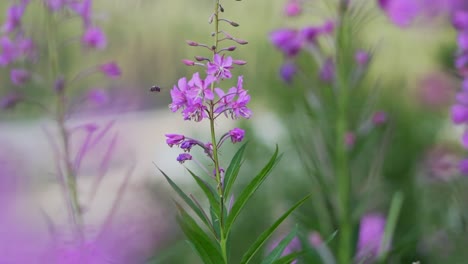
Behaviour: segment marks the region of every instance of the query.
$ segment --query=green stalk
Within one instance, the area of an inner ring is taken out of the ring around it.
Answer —
[[[210,123],[211,141],[213,148],[213,158],[215,167],[215,171],[217,184],[217,191],[219,196],[220,204],[220,239],[219,241],[223,258],[225,263],[228,264],[227,253],[227,236],[224,231],[224,189],[223,189],[221,177],[219,169],[220,168],[219,164],[218,149],[216,138],[215,125],[214,101],[210,103],[209,115]],[[220,0],[216,0],[214,8],[215,40],[213,47],[213,59],[217,52],[219,40],[219,18]],[[214,82],[211,85],[211,89],[214,93]]]
[[[345,18],[347,7],[346,0],[341,0],[339,7],[339,24],[337,28],[336,49],[336,70],[338,93],[338,107],[336,123],[336,147],[335,151],[336,159],[336,174],[338,182],[338,200],[340,212],[339,217],[339,236],[338,263],[343,264],[347,264],[351,263],[352,255],[352,224],[350,203],[351,199],[351,179],[349,171],[347,151],[345,141],[345,135],[348,128],[348,122],[347,118],[349,90],[347,86],[348,73],[345,67],[348,62],[346,59],[347,40],[346,24]]]
[[[71,209],[70,213],[77,237],[82,241],[81,224],[81,214],[78,199],[76,176],[71,161],[69,136],[65,126],[66,112],[66,108],[65,101],[66,103],[65,89],[57,91],[56,112],[56,119],[64,150],[64,155],[63,160],[65,164],[65,179],[67,191],[69,202]],[[54,33],[56,29],[55,16],[52,12],[46,15],[47,23],[48,47],[48,54],[50,61],[50,74],[49,78],[51,84],[54,83],[55,78],[57,78],[59,70],[59,61],[57,55],[57,48],[56,37]]]

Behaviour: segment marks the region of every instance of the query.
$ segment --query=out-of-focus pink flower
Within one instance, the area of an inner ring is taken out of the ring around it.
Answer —
[[[30,74],[27,70],[23,69],[12,69],[10,73],[11,82],[15,85],[17,86],[21,86],[27,82],[30,78]]]
[[[106,63],[99,66],[99,69],[102,73],[111,78],[115,78],[120,77],[122,73],[120,68],[116,62],[108,62],[110,63]]]
[[[435,73],[436,74],[431,74],[421,80],[417,92],[417,97],[422,104],[427,107],[434,110],[445,108],[450,104],[452,99],[453,95],[454,86],[451,80],[441,74]],[[466,103],[468,104],[468,100]]]
[[[378,2],[380,6],[384,11],[387,15],[391,21],[391,22],[400,27],[405,27],[409,26],[420,13],[421,9],[420,2],[412,0],[379,0]]]
[[[106,91],[101,89],[92,89],[88,91],[87,96],[88,100],[91,102],[92,102],[97,105],[103,105],[109,102],[109,97]]]
[[[82,42],[86,47],[98,49],[105,49],[107,45],[107,41],[105,36],[101,29],[97,27],[91,27],[87,28],[82,37]]]
[[[374,113],[371,120],[373,124],[377,126],[378,125],[382,125],[386,123],[387,121],[387,116],[386,112],[382,111],[378,111]]]
[[[297,0],[290,0],[285,4],[284,9],[284,14],[289,17],[292,17],[300,15],[302,12],[302,8],[301,3]]]
[[[320,68],[319,76],[322,81],[327,82],[332,82],[335,77],[335,64],[331,58],[328,58],[323,64],[321,70]]]
[[[345,143],[348,148],[352,148],[354,145],[355,144],[356,138],[355,134],[352,132],[346,132],[345,137]]]
[[[458,171],[458,166],[460,159],[460,155],[454,150],[446,146],[435,146],[429,150],[426,156],[424,164],[427,169],[427,175],[430,179],[442,181],[448,181],[452,179],[457,175]]]
[[[357,251],[358,249],[357,256],[358,259],[371,259],[377,256],[380,252],[380,250],[389,250],[387,249],[382,249],[381,246],[385,230],[386,220],[384,216],[380,214],[376,213],[372,213],[365,215],[361,218],[360,225],[358,240]]]

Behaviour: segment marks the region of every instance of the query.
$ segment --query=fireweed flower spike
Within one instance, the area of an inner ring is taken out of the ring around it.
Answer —
[[[233,224],[247,201],[267,176],[273,166],[278,160],[278,153],[277,149],[267,165],[263,169],[240,194],[237,201],[233,198],[232,187],[239,172],[243,155],[246,145],[241,146],[232,159],[226,170],[222,166],[219,153],[225,142],[230,140],[233,144],[242,142],[246,132],[238,127],[226,132],[218,139],[215,123],[219,118],[237,119],[241,118],[248,119],[253,115],[248,105],[251,98],[244,86],[243,76],[237,76],[237,84],[232,87],[222,88],[223,80],[234,78],[235,68],[248,62],[225,55],[237,48],[236,44],[245,45],[249,42],[234,37],[220,27],[240,26],[237,22],[219,17],[225,11],[219,0],[215,0],[214,12],[209,17],[208,22],[214,25],[213,37],[214,43],[210,45],[191,40],[186,42],[189,46],[197,48],[202,47],[204,52],[209,49],[211,56],[201,55],[194,56],[195,60],[183,60],[184,64],[191,67],[196,65],[204,68],[200,71],[195,73],[190,77],[181,77],[170,91],[172,101],[168,108],[173,112],[181,112],[183,120],[199,122],[206,119],[209,123],[210,133],[209,142],[192,138],[178,134],[166,134],[166,142],[171,148],[176,146],[183,151],[176,159],[180,164],[191,160],[197,165],[202,167],[202,171],[207,172],[205,177],[198,176],[190,170],[189,171],[203,191],[210,205],[210,212],[207,213],[194,196],[185,194],[168,176],[161,171],[170,184],[193,211],[200,221],[195,220],[182,206],[177,206],[179,210],[179,224],[205,263],[230,263],[228,258],[229,254],[228,242]],[[266,231],[252,246],[247,252],[241,262],[245,264],[249,263],[254,255],[282,221],[296,208],[304,202],[306,198],[296,204],[278,219],[274,226]],[[191,153],[196,149],[202,149],[209,164],[206,168]],[[206,233],[198,226],[198,222],[202,223],[208,229]]]

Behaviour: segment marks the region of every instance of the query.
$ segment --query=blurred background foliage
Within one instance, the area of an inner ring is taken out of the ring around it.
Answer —
[[[467,185],[466,180],[456,176],[456,172],[439,172],[438,162],[459,158],[461,152],[455,139],[458,132],[449,124],[447,113],[458,81],[450,74],[455,48],[455,33],[443,18],[432,21],[420,21],[414,26],[403,30],[391,25],[371,0],[364,7],[370,18],[359,30],[355,40],[362,48],[373,51],[372,65],[353,102],[359,110],[369,107],[367,115],[376,110],[387,111],[389,123],[358,140],[352,152],[352,164],[355,196],[353,217],[357,222],[362,213],[376,211],[386,214],[393,194],[397,191],[403,191],[405,200],[393,241],[391,263],[411,263],[418,260],[422,263],[465,263],[468,258],[466,228],[467,196],[462,192]],[[299,62],[305,70],[303,79],[296,79],[292,85],[285,85],[277,75],[283,57],[269,42],[268,33],[279,27],[313,24],[335,16],[331,8],[322,3],[298,19],[287,19],[282,16],[283,0],[246,1],[224,1],[223,5],[229,18],[239,23],[241,27],[230,29],[232,35],[249,41],[248,45],[239,47],[232,53],[233,57],[249,61],[247,65],[234,69],[238,73],[244,75],[245,85],[251,94],[254,117],[241,125],[249,131],[250,141],[244,175],[250,175],[260,168],[258,164],[264,163],[277,143],[284,154],[282,161],[245,211],[237,225],[237,231],[232,241],[234,263],[239,260],[246,248],[290,203],[309,193],[313,193],[313,198],[295,214],[283,231],[288,232],[297,219],[303,232],[316,230],[325,238],[331,236],[336,226],[325,201],[324,191],[314,179],[314,172],[307,157],[315,155],[307,152],[320,143],[327,145],[320,136],[327,134],[327,124],[314,121],[304,107],[304,87],[313,86],[317,67],[304,55]],[[186,40],[210,43],[211,26],[207,23],[212,7],[212,0],[179,0],[175,1],[153,0],[96,0],[97,17],[108,37],[109,48],[98,55],[79,52],[76,33],[81,24],[72,18],[60,25],[59,36],[63,43],[58,51],[62,73],[71,76],[104,60],[116,60],[123,70],[123,78],[110,83],[100,82],[97,76],[75,84],[73,95],[76,100],[84,95],[91,84],[108,90],[110,94],[125,94],[125,99],[133,102],[131,110],[153,110],[157,108],[166,108],[170,101],[169,90],[181,76],[191,75],[194,70],[182,64],[181,59],[208,54],[185,45]],[[198,259],[180,234],[174,234],[163,248],[158,249],[150,263],[197,263]],[[47,45],[47,34],[43,30],[46,23],[42,9],[37,5],[27,11],[27,23],[35,39]],[[33,107],[21,106],[14,112],[0,113],[1,121],[39,118]],[[51,87],[42,87],[40,81],[20,89],[27,89],[30,96],[51,104]],[[48,65],[39,60],[38,65],[24,65],[35,70],[38,79],[48,78]],[[10,88],[8,72],[0,70],[0,94],[6,94]],[[424,90],[431,86],[442,86],[443,92],[432,97],[424,97]],[[158,84],[164,91],[156,96],[149,95],[148,88]],[[0,10],[6,10],[9,1],[1,1]],[[0,12],[0,20],[4,19],[4,12]]]

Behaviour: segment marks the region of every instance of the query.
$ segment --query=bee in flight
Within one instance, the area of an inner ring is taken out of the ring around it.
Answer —
[[[161,92],[161,88],[159,86],[155,85],[150,88],[150,92]]]

